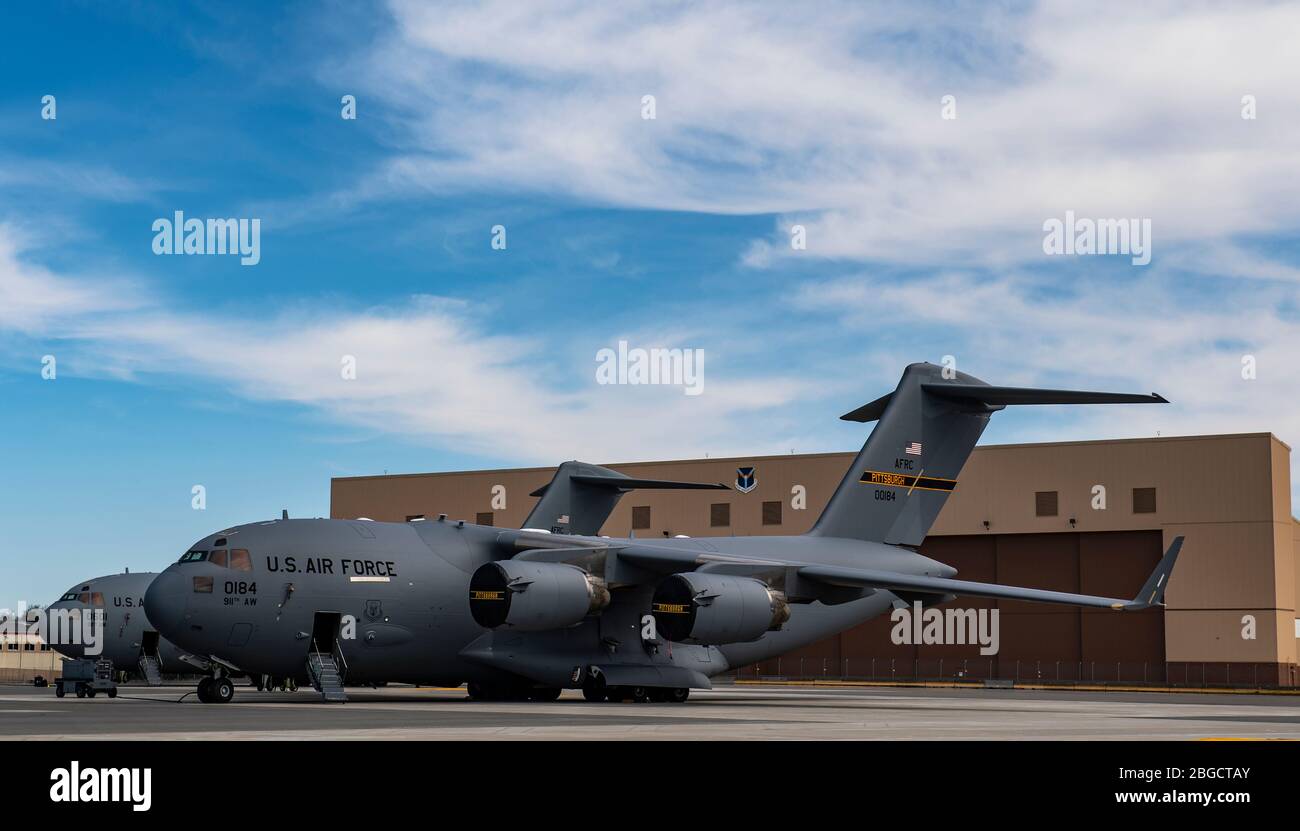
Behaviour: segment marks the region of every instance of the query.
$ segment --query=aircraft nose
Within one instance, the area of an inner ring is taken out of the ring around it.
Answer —
[[[183,625],[185,616],[188,584],[184,577],[169,567],[157,576],[146,590],[144,599],[146,616],[155,629],[165,637],[172,638],[174,633]]]

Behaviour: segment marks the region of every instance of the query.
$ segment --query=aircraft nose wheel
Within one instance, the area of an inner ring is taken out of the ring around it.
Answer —
[[[234,685],[228,677],[213,678],[203,678],[199,683],[197,696],[202,703],[227,703],[233,699],[234,691]]]
[[[211,689],[214,700],[218,703],[227,703],[233,699],[234,691],[234,686],[231,680],[225,676],[214,681]]]

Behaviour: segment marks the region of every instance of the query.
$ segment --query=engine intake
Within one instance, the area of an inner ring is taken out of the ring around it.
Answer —
[[[610,602],[609,590],[603,580],[577,567],[565,564],[507,560],[484,564],[471,576],[469,598],[471,615],[479,625],[489,629],[505,626],[521,631],[542,631],[575,626],[588,616],[604,609]]]
[[[659,633],[670,641],[709,645],[755,641],[768,631],[777,631],[789,619],[790,609],[784,595],[756,579],[696,572],[687,572],[669,577],[658,586],[652,600],[652,610]]]

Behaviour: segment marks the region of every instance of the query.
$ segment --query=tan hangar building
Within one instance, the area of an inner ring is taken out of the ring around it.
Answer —
[[[890,637],[891,623],[885,616],[773,661],[741,670],[741,676],[861,678],[1015,678],[1024,681],[1282,687],[1300,686],[1297,662],[1300,524],[1291,514],[1289,447],[1270,433],[983,446],[976,448],[921,551],[958,569],[960,578],[1126,598],[1136,591],[1175,535],[1187,538],[1162,610],[1133,613],[960,597],[953,605],[1000,610],[1000,644],[996,656],[982,656],[977,645],[896,645]],[[736,484],[738,467],[754,467],[756,483],[752,491],[636,491],[626,494],[601,531],[603,535],[636,537],[800,534],[809,528],[856,456],[854,452],[632,463],[608,465],[633,477]],[[528,494],[550,480],[555,468],[518,469],[334,478],[331,487],[331,517],[395,521],[433,519],[439,514],[481,524],[518,528],[536,501]]]

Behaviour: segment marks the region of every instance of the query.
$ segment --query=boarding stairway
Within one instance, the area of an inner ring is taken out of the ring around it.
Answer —
[[[325,653],[316,648],[313,641],[313,650],[309,653],[307,663],[308,674],[313,686],[322,696],[322,700],[329,702],[344,702],[348,701],[343,684],[343,676],[336,657],[341,660],[342,656],[335,653]],[[342,665],[346,668],[346,662]]]
[[[157,656],[144,654],[139,657],[138,665],[141,675],[149,686],[161,686],[162,680],[160,662]]]

